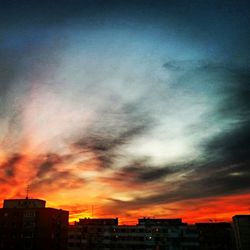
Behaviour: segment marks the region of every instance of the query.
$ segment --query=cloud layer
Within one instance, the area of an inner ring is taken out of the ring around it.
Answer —
[[[226,219],[234,213],[245,211],[249,206],[245,200],[249,195],[249,161],[250,102],[249,71],[249,29],[245,3],[231,2],[222,10],[205,1],[184,2],[182,6],[170,1],[168,5],[162,2],[136,3],[87,1],[75,3],[78,8],[71,6],[67,9],[68,3],[63,2],[59,12],[57,1],[52,1],[50,10],[54,10],[53,15],[49,10],[47,1],[42,5],[34,4],[34,13],[24,4],[20,16],[16,15],[18,3],[13,3],[13,9],[5,3],[5,26],[1,25],[2,42],[0,46],[0,169],[1,198],[24,197],[27,184],[29,184],[32,196],[42,197],[50,201],[49,205],[67,208],[72,212],[72,219],[90,215],[90,206],[95,204],[96,216],[124,215],[122,220],[130,222],[140,215],[170,216],[177,215],[201,220],[215,215],[215,211],[205,209],[207,203],[219,208],[226,204],[229,208],[218,217]],[[190,205],[190,210],[185,213],[181,207]],[[99,15],[100,4],[106,8]],[[222,29],[225,34],[226,39],[221,36]],[[224,19],[217,24],[220,16]],[[14,25],[18,19],[20,25]]]

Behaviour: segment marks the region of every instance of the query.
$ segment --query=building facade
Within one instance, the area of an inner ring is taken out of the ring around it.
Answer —
[[[139,219],[138,224],[133,226],[123,225],[118,225],[118,218],[114,219],[85,219],[81,220],[69,228],[69,237],[68,242],[69,250],[119,250],[123,249],[130,250],[194,250],[199,249],[198,234],[195,227],[182,223],[181,219]]]
[[[5,250],[43,250],[67,250],[68,219],[69,214],[68,211],[45,207],[45,201],[37,199],[27,199],[21,199],[5,200],[3,206],[0,210],[0,249]]]

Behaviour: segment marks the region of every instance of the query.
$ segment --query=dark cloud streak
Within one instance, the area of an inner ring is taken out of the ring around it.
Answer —
[[[20,163],[23,158],[23,156],[19,154],[15,154],[11,156],[7,161],[8,162],[3,163],[0,167],[2,170],[3,168],[7,179],[13,177],[15,177],[16,172],[16,168],[19,163],[20,165]]]
[[[132,208],[137,208],[154,204],[164,204],[192,199],[196,199],[228,195],[250,192],[250,170],[249,166],[250,162],[250,148],[249,144],[250,138],[250,88],[249,83],[250,79],[249,70],[243,69],[236,67],[214,64],[195,63],[193,67],[189,65],[188,69],[180,62],[169,62],[163,65],[169,70],[180,71],[185,74],[185,72],[189,73],[190,70],[198,72],[206,69],[211,74],[215,73],[222,75],[224,79],[229,79],[220,87],[219,91],[224,90],[222,100],[217,108],[212,115],[218,116],[222,119],[230,119],[230,125],[218,134],[202,142],[201,147],[203,151],[204,158],[196,162],[187,162],[177,168],[180,173],[186,173],[184,177],[181,181],[175,182],[173,179],[167,182],[161,181],[161,188],[157,189],[157,194],[145,197],[138,197],[131,201],[121,201],[117,199],[113,199],[114,205]],[[145,183],[148,181],[158,182],[171,173],[175,173],[174,168],[168,166],[164,168],[154,168],[150,169],[146,167],[142,168],[137,166],[131,166],[123,169],[120,173],[122,177],[131,176],[141,183]],[[172,190],[169,189],[169,185],[176,187]]]
[[[73,145],[78,149],[83,150],[83,153],[88,151],[94,154],[100,162],[100,166],[106,168],[112,166],[117,158],[121,156],[121,152],[118,152],[118,148],[119,149],[126,145],[130,143],[130,141],[140,136],[152,127],[153,121],[147,112],[143,110],[138,110],[137,105],[133,104],[128,104],[124,103],[120,109],[116,111],[116,115],[112,114],[112,109],[108,111],[102,113],[100,120],[95,121],[95,125],[89,128],[88,134],[79,139],[76,140]],[[111,115],[112,120],[108,119]]]

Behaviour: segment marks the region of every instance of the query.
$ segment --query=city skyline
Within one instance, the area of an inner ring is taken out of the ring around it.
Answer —
[[[186,224],[191,226],[197,224],[222,224],[226,223],[228,224],[233,223],[233,218],[244,218],[244,217],[248,218],[250,215],[250,213],[242,214],[234,214],[230,219],[230,221],[227,221],[212,219],[211,218],[203,221],[195,221],[191,223],[186,222],[180,217],[161,217],[147,216],[147,215],[136,218],[136,223],[132,224],[127,224],[122,221],[120,221],[119,217],[115,217],[111,214],[109,218],[107,217],[95,217],[93,211],[93,206],[91,212],[92,212],[91,216],[87,217],[79,217],[78,220],[70,221],[70,216],[69,211],[58,208],[54,208],[46,205],[47,201],[42,199],[36,198],[32,198],[28,196],[24,198],[4,199],[2,202],[2,206],[0,209],[9,209],[15,212],[19,210],[23,211],[24,213],[29,212],[27,213],[34,211],[46,208],[47,209],[51,209],[55,211],[63,211],[64,213],[68,213],[68,222],[69,222],[68,226],[77,225],[78,222],[83,221],[93,223],[90,221],[98,222],[109,221],[118,226],[136,226],[142,224],[150,224],[151,221],[159,221],[159,223],[166,223],[170,222],[170,224],[177,224],[181,223]]]
[[[1,1],[0,6],[0,191],[0,200],[25,197],[27,184],[30,188],[30,197],[46,199],[51,207],[60,208],[70,211],[70,221],[91,216],[93,212],[96,217],[120,217],[122,222],[132,224],[140,217],[146,216],[183,218],[185,222],[216,220],[227,221],[235,214],[249,214],[250,202],[250,142],[250,69],[250,7],[248,1],[185,0],[181,1],[116,1],[88,0],[54,1]]]
[[[7,250],[7,249],[66,250],[90,250],[110,249],[149,250],[169,249],[176,250],[212,250],[216,249],[221,250],[248,250],[250,242],[249,233],[250,215],[234,215],[231,222],[217,222],[213,221],[191,224],[183,222],[182,218],[152,218],[148,217],[138,218],[137,225],[132,225],[120,224],[118,218],[81,218],[72,225],[68,224],[69,212],[65,210],[52,208],[46,206],[46,201],[39,199],[31,199],[27,196],[23,199],[10,199],[4,200],[3,206],[0,210],[0,249]]]

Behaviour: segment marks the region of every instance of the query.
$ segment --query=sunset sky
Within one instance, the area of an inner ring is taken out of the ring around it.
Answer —
[[[250,5],[248,0],[179,0],[163,1],[145,0],[123,1],[87,0],[0,1],[0,199],[25,197],[27,184],[30,188],[30,197],[45,199],[48,206],[70,210],[70,221],[83,217],[92,216],[92,209],[95,217],[119,217],[122,223],[135,223],[138,217],[182,217],[185,222],[216,220],[229,220],[234,214],[249,213],[250,200]]]

